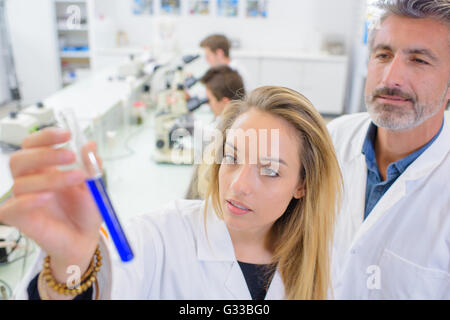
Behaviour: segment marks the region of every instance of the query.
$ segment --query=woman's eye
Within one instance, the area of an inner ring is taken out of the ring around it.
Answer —
[[[236,158],[234,156],[230,155],[224,155],[223,159],[223,163],[226,164],[235,164],[236,162]]]
[[[277,172],[274,170],[270,168],[261,168],[261,175],[266,176],[273,177],[277,177],[279,176],[278,172]]]

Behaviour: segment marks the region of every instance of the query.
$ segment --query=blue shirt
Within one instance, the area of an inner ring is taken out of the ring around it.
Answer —
[[[377,132],[377,128],[373,121],[370,125],[363,145],[362,152],[365,156],[366,162],[368,169],[366,186],[365,207],[364,218],[365,220],[372,210],[381,198],[387,191],[401,174],[407,169],[409,165],[413,162],[427,149],[428,149],[441,133],[444,123],[444,121],[438,133],[424,146],[422,148],[398,161],[390,164],[387,169],[387,177],[384,182],[378,168],[375,153],[375,143]]]

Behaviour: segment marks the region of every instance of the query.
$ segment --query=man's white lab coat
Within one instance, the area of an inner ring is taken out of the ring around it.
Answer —
[[[341,117],[331,122],[328,127],[332,136],[344,179],[345,194],[342,208],[338,218],[333,249],[332,272],[335,298],[340,299],[450,299],[450,127],[447,120],[440,135],[430,147],[408,167],[379,201],[365,221],[363,222],[367,173],[365,157],[361,152],[364,140],[371,120],[367,113],[360,113]]]

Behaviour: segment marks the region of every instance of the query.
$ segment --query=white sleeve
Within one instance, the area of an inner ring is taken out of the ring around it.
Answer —
[[[125,263],[121,261],[112,242],[108,241],[107,248],[110,257],[105,260],[105,265],[102,266],[103,272],[99,277],[100,294],[98,299],[130,299],[139,300],[152,298],[151,292],[155,290],[159,285],[159,279],[156,275],[162,272],[163,264],[164,246],[158,229],[151,221],[148,217],[143,216],[131,219],[128,224],[124,225],[124,229],[134,254],[133,260]]]

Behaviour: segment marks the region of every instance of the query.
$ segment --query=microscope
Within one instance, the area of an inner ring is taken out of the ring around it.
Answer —
[[[194,159],[194,147],[193,143],[194,123],[194,118],[192,112],[208,101],[205,99],[201,99],[195,98],[187,100],[184,83],[186,77],[183,72],[183,66],[180,65],[168,73],[166,85],[166,89],[159,93],[155,118],[155,151],[153,157],[156,162],[160,163],[183,164],[192,164]],[[184,56],[183,61],[188,63],[196,59],[185,59]]]

